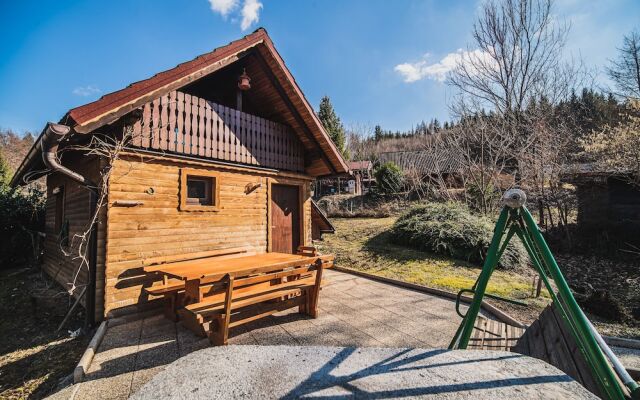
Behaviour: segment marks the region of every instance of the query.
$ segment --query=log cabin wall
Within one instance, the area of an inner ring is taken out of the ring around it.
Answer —
[[[47,176],[47,195],[45,217],[45,230],[44,251],[42,265],[43,270],[66,290],[70,288],[76,274],[75,282],[77,289],[73,292],[76,297],[81,293],[82,287],[88,283],[88,270],[86,265],[80,269],[80,259],[77,260],[79,240],[73,237],[83,233],[89,225],[90,217],[90,193],[84,186],[59,173],[54,173]],[[102,319],[104,314],[103,305],[101,301],[104,295],[105,247],[105,227],[106,209],[101,209],[100,212],[97,236],[98,242],[97,262],[96,305],[95,317],[98,321]],[[71,156],[69,160],[64,160],[63,164],[74,171],[79,171],[93,181],[98,181],[99,159],[84,159]],[[61,230],[56,228],[56,217],[61,219],[59,224],[64,225],[68,220],[68,245],[61,237]],[[61,205],[63,211],[62,215],[56,216]],[[86,305],[83,297],[81,304]]]
[[[271,183],[281,183],[299,185],[303,192],[302,243],[311,244],[311,215],[310,178],[304,175],[252,169],[169,157],[130,154],[114,164],[109,186],[108,216],[104,307],[106,316],[113,316],[148,308],[150,300],[142,289],[156,283],[142,272],[142,260],[151,257],[179,255],[225,248],[243,246],[257,253],[268,252],[268,214],[269,202],[268,191]],[[180,173],[183,168],[219,173],[220,211],[180,211]],[[132,202],[140,204],[131,207]]]

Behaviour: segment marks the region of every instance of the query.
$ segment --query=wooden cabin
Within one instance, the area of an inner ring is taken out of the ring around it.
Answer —
[[[314,198],[318,199],[324,196],[329,195],[349,194],[354,195],[362,195],[368,193],[372,185],[376,183],[373,174],[373,163],[370,161],[349,161],[348,165],[350,172],[348,175],[341,175],[328,177],[316,180],[313,188],[314,192]]]
[[[312,239],[311,182],[318,177],[348,173],[348,167],[326,132],[265,30],[261,28],[243,38],[87,104],[68,111],[58,124],[47,125],[13,178],[13,185],[23,185],[44,175],[47,183],[46,233],[43,269],[55,280],[78,296],[86,286],[88,295],[81,301],[97,320],[153,307],[155,301],[142,289],[157,284],[141,270],[145,261],[154,258],[179,259],[182,254],[203,254],[225,248],[243,247],[256,254],[274,251],[292,253],[301,245],[310,245]],[[78,257],[79,235],[93,236],[85,245],[86,258]],[[95,230],[88,233],[93,207],[98,209]],[[51,168],[57,158],[63,169]]]

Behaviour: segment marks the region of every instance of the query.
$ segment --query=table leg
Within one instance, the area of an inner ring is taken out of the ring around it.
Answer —
[[[189,304],[196,303],[200,302],[202,299],[202,295],[200,291],[200,279],[193,279],[185,281],[185,304]]]

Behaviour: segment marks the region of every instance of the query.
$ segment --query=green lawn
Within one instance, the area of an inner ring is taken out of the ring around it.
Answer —
[[[338,266],[365,272],[376,275],[456,292],[464,288],[471,288],[480,273],[480,267],[446,257],[411,249],[390,243],[388,231],[397,217],[386,218],[336,218],[331,220],[336,229],[336,234],[323,234],[323,240],[316,244],[322,253],[335,253]],[[498,270],[492,275],[487,292],[493,294],[526,302],[526,307],[489,299],[487,301],[525,324],[531,324],[549,302],[549,294],[543,289],[541,298],[532,297],[533,268],[523,271],[508,271]],[[631,286],[634,279],[622,279],[638,275],[617,273],[622,278],[617,280],[615,275],[608,274],[606,279],[593,270],[584,266],[595,262],[576,257],[563,256],[558,258],[568,282],[577,281],[576,276],[589,275],[587,281],[599,287],[604,287],[606,281],[615,287],[614,294],[621,291],[620,285]],[[587,312],[601,334],[633,338],[640,338],[640,323],[618,323],[604,320]],[[613,285],[621,280],[625,281],[617,286]],[[607,264],[609,270],[613,270],[611,265]],[[455,314],[452,309],[452,319]]]
[[[456,292],[464,288],[471,288],[480,273],[480,268],[465,262],[451,259],[446,257],[414,250],[390,243],[387,231],[393,224],[396,217],[375,219],[371,218],[347,218],[331,219],[336,229],[336,234],[325,234],[322,241],[317,244],[323,253],[332,253],[336,255],[336,265],[386,277]],[[498,270],[492,276],[487,292],[505,297],[524,300],[530,304],[529,310],[499,302],[491,302],[508,312],[514,313],[515,317],[527,322],[537,315],[547,302],[546,298],[531,298],[533,274]]]

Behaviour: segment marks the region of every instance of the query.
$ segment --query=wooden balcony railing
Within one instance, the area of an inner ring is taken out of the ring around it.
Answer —
[[[132,140],[133,146],[141,148],[247,164],[300,172],[304,170],[304,154],[302,144],[288,126],[202,99],[176,90],[142,106],[142,118],[133,125]]]

